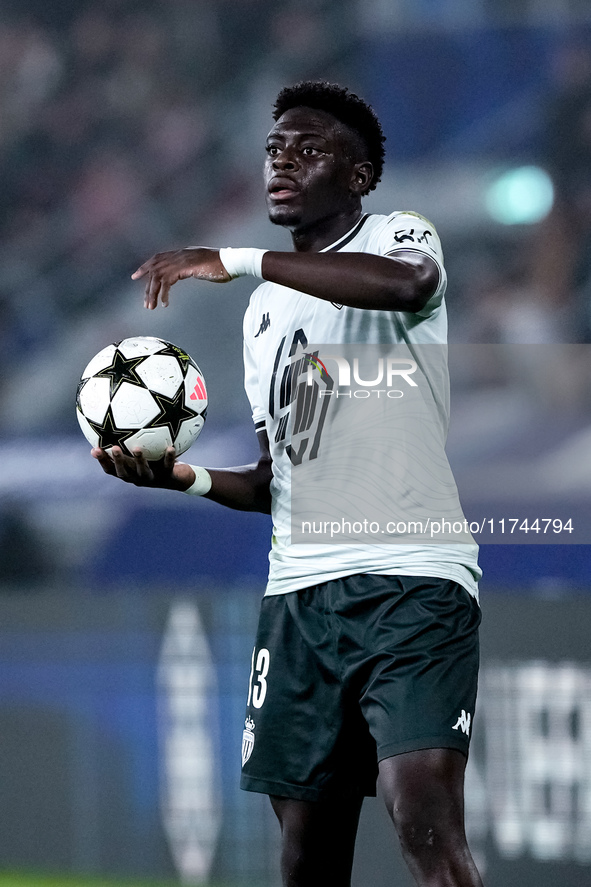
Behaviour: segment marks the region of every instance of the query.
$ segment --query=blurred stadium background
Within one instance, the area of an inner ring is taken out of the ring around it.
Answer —
[[[132,490],[101,475],[76,425],[73,402],[79,373],[93,354],[111,341],[138,334],[163,336],[189,350],[207,376],[211,407],[198,450],[201,465],[240,464],[257,454],[241,378],[241,318],[253,281],[241,280],[227,288],[179,284],[168,311],[144,312],[130,273],[155,250],[192,244],[289,248],[286,233],[267,224],[259,177],[271,105],[281,85],[312,76],[343,82],[372,101],[389,136],[385,179],[366,205],[371,210],[414,209],[434,220],[447,257],[454,415],[449,452],[468,518],[573,518],[577,534],[498,536],[482,547],[484,612],[482,690],[467,789],[469,839],[490,887],[573,887],[589,883],[591,856],[591,660],[590,656],[591,486],[591,13],[588,0],[139,0],[2,0],[0,7],[0,154],[2,165],[0,256],[0,887],[207,883],[227,887],[277,887],[277,833],[266,799],[237,790],[245,686],[259,598],[264,586],[270,523],[168,493]],[[378,803],[367,803],[356,865],[356,885],[409,884]]]

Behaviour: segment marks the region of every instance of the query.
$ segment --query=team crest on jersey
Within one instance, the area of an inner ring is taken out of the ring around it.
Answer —
[[[245,721],[245,728],[243,732],[242,747],[242,766],[244,766],[250,758],[253,751],[255,741],[255,737],[254,733],[255,725],[254,721],[249,716]]]

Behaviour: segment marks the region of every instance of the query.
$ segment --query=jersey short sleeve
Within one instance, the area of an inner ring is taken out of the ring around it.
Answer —
[[[417,213],[404,211],[392,213],[387,219],[380,238],[380,253],[385,256],[395,256],[400,250],[421,252],[434,260],[439,270],[439,281],[436,291],[422,310],[416,314],[424,317],[429,316],[435,309],[441,305],[447,284],[447,280],[443,258],[443,253],[440,240],[435,228],[426,218]]]
[[[252,310],[250,305],[244,316],[243,329],[243,343],[244,379],[245,390],[251,406],[253,422],[257,431],[265,427],[266,411],[263,399],[260,393],[259,372],[252,349]]]

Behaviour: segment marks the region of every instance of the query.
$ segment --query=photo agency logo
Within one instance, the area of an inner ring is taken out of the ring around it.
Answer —
[[[312,387],[315,381],[315,371],[323,382],[335,377],[328,372],[326,363],[336,364],[336,387],[322,389],[319,393],[320,397],[343,397],[359,399],[380,398],[399,399],[403,397],[408,387],[417,388],[419,384],[411,377],[417,372],[418,366],[414,359],[388,356],[382,357],[374,356],[373,366],[365,366],[361,370],[359,357],[347,357],[331,353],[322,355],[322,359],[316,354],[306,353],[305,357],[308,363],[307,372],[307,386]],[[373,378],[361,378],[368,372],[373,374]]]
[[[587,345],[444,345],[436,343],[311,343],[301,333],[296,342],[285,341],[283,351],[290,358],[284,373],[278,360],[275,404],[284,405],[276,441],[283,435],[293,471],[291,489],[291,541],[435,544],[588,544],[591,537],[591,462],[588,457],[591,438],[591,408],[587,383],[591,375],[591,347]],[[450,420],[450,388],[455,402],[450,442],[455,478],[446,450]],[[347,337],[361,338],[364,330],[352,325]],[[458,490],[465,496],[465,515]]]
[[[298,390],[290,431],[291,450],[305,456],[297,462],[292,458],[291,495],[291,542],[368,543],[440,541],[472,541],[464,522],[453,477],[445,452],[449,392],[446,349],[438,345],[418,346],[383,344],[336,344],[313,345],[308,342],[302,350]],[[314,428],[314,446],[304,450],[304,435],[310,436]]]
[[[296,331],[291,341],[283,337],[275,356],[268,400],[270,418],[275,425],[272,435],[275,443],[284,446],[292,467],[299,467],[308,462],[316,460],[327,447],[346,445],[354,428],[362,435],[367,426],[375,426],[376,422],[391,422],[395,413],[400,417],[407,407],[416,411],[418,401],[431,398],[431,387],[421,383],[425,376],[419,354],[411,354],[407,345],[375,344],[310,344],[302,329]]]

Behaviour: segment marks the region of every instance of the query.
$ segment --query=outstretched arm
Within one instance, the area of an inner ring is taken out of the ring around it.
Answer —
[[[358,308],[415,312],[422,310],[437,288],[439,281],[439,270],[435,261],[425,254],[416,251],[400,250],[390,257],[361,253],[333,252],[284,252],[266,251],[262,257],[261,275],[264,279],[307,293],[320,299]],[[132,275],[133,279],[147,278],[144,303],[146,308],[155,309],[159,301],[167,306],[171,286],[179,280],[191,277],[216,282],[228,282],[233,277],[248,271],[239,271],[233,275],[227,271],[220,258],[220,251],[206,248],[190,248],[181,250],[159,253],[146,262]],[[249,250],[231,250],[238,266]]]
[[[416,312],[422,310],[431,296],[435,293],[439,282],[439,271],[435,261],[428,256],[418,252],[401,250],[391,257],[362,253],[333,252],[323,253],[296,253],[267,251],[263,257],[262,268],[264,279],[310,294],[320,299],[352,307],[379,310]]]
[[[204,496],[233,509],[266,513],[271,511],[270,483],[272,478],[272,461],[266,432],[258,432],[260,455],[258,462],[251,465],[225,469],[207,469],[211,479],[211,488]],[[138,486],[186,491],[192,486],[195,480],[195,472],[190,464],[177,461],[174,448],[168,448],[162,460],[158,462],[148,462],[138,448],[132,457],[125,455],[120,447],[113,447],[110,455],[100,448],[94,448],[91,452],[106,473]]]

